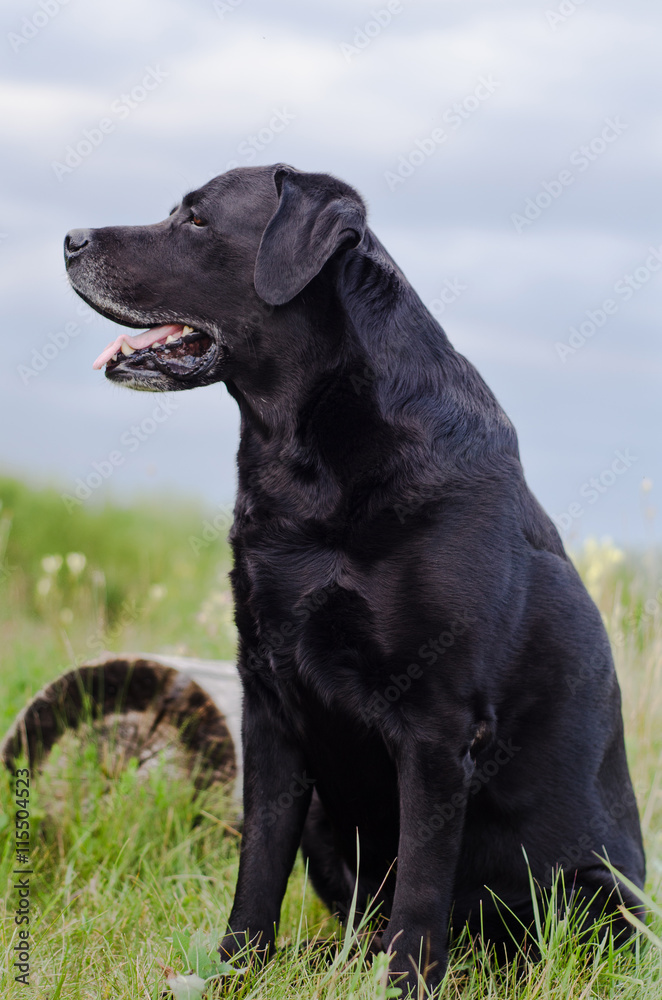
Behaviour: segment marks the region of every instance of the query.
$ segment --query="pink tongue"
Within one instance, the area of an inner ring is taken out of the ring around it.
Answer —
[[[137,350],[165,340],[170,335],[181,337],[183,330],[183,325],[165,325],[152,328],[132,337],[124,333],[120,334],[117,339],[107,346],[93,364],[93,369],[100,369],[117,353],[121,350],[121,345],[125,342],[131,347]]]

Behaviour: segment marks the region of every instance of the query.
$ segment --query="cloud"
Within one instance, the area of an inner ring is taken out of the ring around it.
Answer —
[[[3,419],[17,430],[2,446],[0,459],[30,469],[51,468],[70,478],[80,457],[117,435],[138,400],[109,386],[89,370],[89,361],[114,333],[113,325],[95,317],[38,378],[23,386],[14,369],[74,317],[79,303],[65,282],[60,244],[72,226],[147,223],[162,218],[183,193],[224,169],[227,163],[290,162],[303,169],[327,170],[356,185],[368,201],[372,225],[427,303],[455,278],[467,287],[439,315],[453,342],[478,365],[518,423],[541,498],[557,503],[574,460],[591,465],[590,439],[596,454],[609,454],[619,433],[640,434],[639,445],[653,479],[661,469],[656,427],[642,394],[652,393],[659,374],[659,279],[655,276],[563,367],[553,345],[601,303],[619,277],[645,260],[647,246],[659,243],[656,211],[662,124],[659,108],[661,11],[653,2],[582,4],[554,30],[547,17],[556,0],[461,3],[457,0],[410,0],[361,47],[361,34],[386,0],[242,1],[221,18],[210,0],[99,0],[94,5],[72,0],[15,53],[7,40],[39,6],[11,0],[2,8],[7,55],[0,96],[6,109],[4,135],[13,152],[5,159],[6,189],[0,201],[0,271],[5,307]],[[213,493],[219,482],[232,483],[236,422],[232,402],[221,392],[189,394],[181,419],[163,429],[192,488]],[[511,222],[569,163],[574,150],[598,137],[606,119],[619,115],[628,128],[519,234]],[[51,166],[110,115],[115,127],[59,181]],[[454,130],[445,114],[472,96],[481,77],[491,76],[499,85]],[[392,190],[386,180],[440,126],[449,134]],[[150,65],[167,75],[122,117],[111,106],[138,86]],[[216,430],[224,437],[217,475],[208,477],[208,448]],[[142,483],[142,472],[128,464],[116,483]],[[278,111],[292,119],[279,131],[269,125]],[[159,474],[164,484],[175,476],[163,461]],[[591,530],[610,518],[606,504]],[[586,441],[577,443],[578,420]]]

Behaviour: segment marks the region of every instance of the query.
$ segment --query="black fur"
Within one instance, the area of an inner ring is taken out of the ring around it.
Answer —
[[[238,885],[222,953],[231,953],[249,937],[262,950],[272,946],[285,886],[301,842],[315,887],[331,908],[346,912],[355,886],[357,834],[360,845],[358,908],[377,895],[387,922],[382,944],[398,952],[393,965],[413,985],[420,955],[432,986],[445,972],[448,928],[480,930],[494,943],[509,937],[492,892],[528,926],[533,920],[526,858],[542,892],[560,866],[568,893],[588,904],[591,921],[606,908],[622,938],[630,931],[616,906],[639,904],[599,860],[605,856],[640,887],[645,876],[638,816],[625,756],[618,684],[602,620],[565,551],[554,526],[525,485],[514,428],[472,365],[458,353],[369,228],[360,196],[341,181],[283,166],[235,169],[188,196],[169,219],[154,226],[77,231],[67,238],[68,271],[75,289],[103,314],[132,327],[180,321],[210,334],[215,352],[213,365],[185,382],[153,366],[149,350],[118,365],[108,376],[139,388],[178,389],[223,379],[240,407],[239,485],[232,533],[239,667],[244,688],[245,820]]]

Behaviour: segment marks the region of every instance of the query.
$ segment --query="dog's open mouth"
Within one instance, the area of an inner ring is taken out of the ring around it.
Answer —
[[[93,364],[94,369],[106,368],[106,373],[110,376],[116,369],[126,373],[133,371],[147,372],[158,370],[175,378],[185,380],[201,374],[209,368],[216,358],[217,348],[215,340],[207,333],[182,324],[168,324],[153,327],[135,336],[122,333],[106,348]]]

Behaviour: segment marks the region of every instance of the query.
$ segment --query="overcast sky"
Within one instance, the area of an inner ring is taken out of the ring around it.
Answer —
[[[128,499],[142,491],[199,495],[215,506],[232,500],[238,423],[235,404],[221,385],[171,395],[156,424],[152,412],[162,399],[113,386],[90,365],[118,329],[81,305],[65,281],[61,244],[68,228],[158,222],[184,194],[230,166],[286,161],[301,169],[331,172],[357,187],[369,204],[371,225],[441,322],[454,345],[476,365],[516,425],[528,482],[570,541],[607,534],[624,544],[655,538],[655,520],[645,515],[662,486],[660,446],[662,238],[660,208],[662,8],[655,2],[419,0],[215,0],[5,0],[2,11],[4,176],[0,236],[5,315],[1,391],[0,469],[74,493],[77,481],[96,482],[110,452],[120,450],[123,459],[86,503],[107,492]]]

